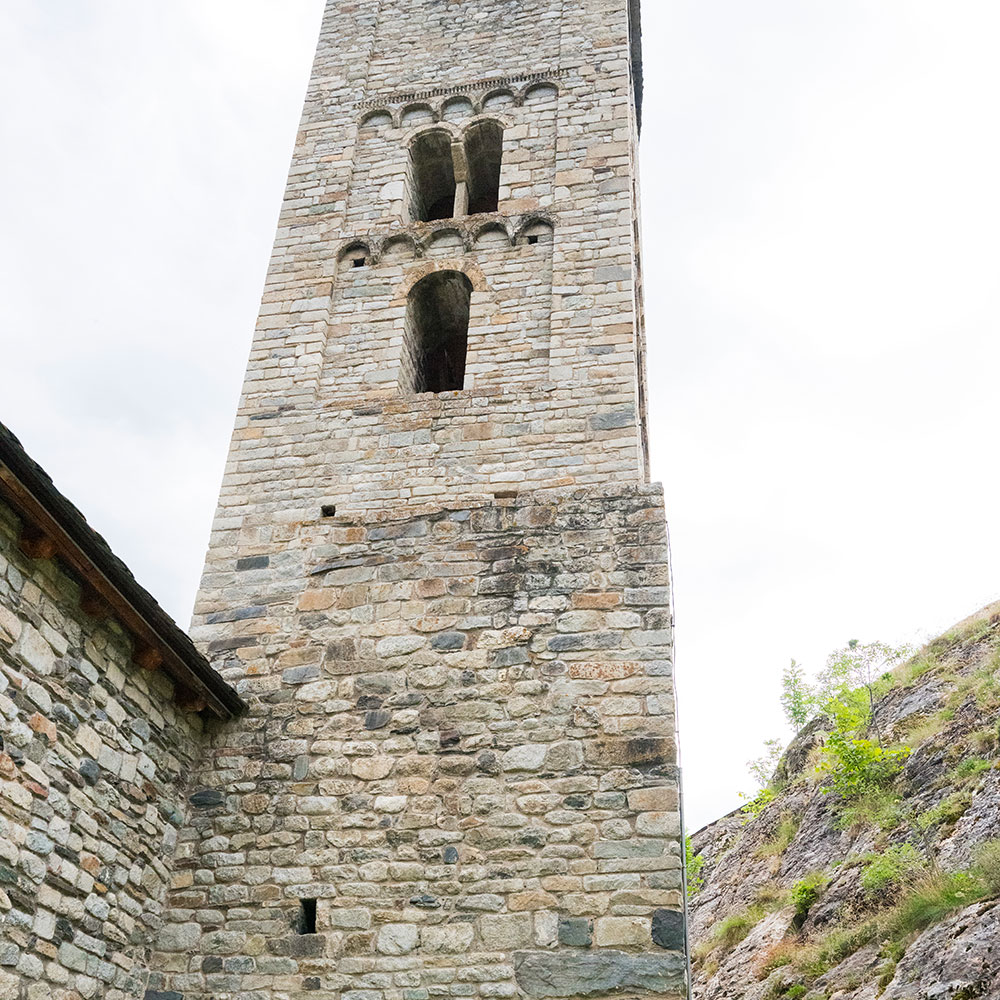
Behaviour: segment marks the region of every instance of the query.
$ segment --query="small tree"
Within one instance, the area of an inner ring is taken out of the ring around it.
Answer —
[[[763,755],[746,763],[750,774],[761,789],[767,788],[770,784],[783,750],[782,742],[777,739],[769,739],[764,742],[765,751]]]
[[[742,792],[738,796],[747,803],[742,808],[745,818],[744,822],[748,822],[756,817],[775,798],[775,790],[770,787],[773,776],[782,753],[782,744],[779,739],[765,740],[765,753],[760,757],[747,762],[747,768],[758,789],[752,796]]]
[[[879,641],[863,644],[855,639],[849,641],[845,648],[832,652],[818,678],[817,699],[823,710],[831,714],[839,731],[859,730],[868,722],[874,727],[879,747],[884,746],[881,729],[875,708],[878,684],[898,662],[912,651],[907,647],[892,647]]]
[[[796,660],[792,659],[789,666],[782,673],[782,684],[781,705],[787,721],[796,734],[805,726],[817,709],[816,698],[802,667]]]

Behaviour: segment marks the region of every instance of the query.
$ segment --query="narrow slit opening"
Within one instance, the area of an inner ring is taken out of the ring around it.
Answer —
[[[301,935],[316,934],[316,915],[317,903],[316,899],[301,899],[297,925],[297,932]]]

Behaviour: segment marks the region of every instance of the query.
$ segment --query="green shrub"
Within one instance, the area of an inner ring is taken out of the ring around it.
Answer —
[[[814,872],[795,883],[791,891],[790,898],[796,909],[796,916],[800,925],[804,920],[813,904],[818,900],[827,886],[829,880],[823,872]]]
[[[705,860],[701,854],[694,855],[690,836],[685,836],[685,856],[686,890],[688,899],[692,899],[703,886],[704,879],[701,873]]]
[[[819,768],[829,776],[829,783],[823,791],[835,791],[844,800],[848,802],[855,800],[871,790],[885,788],[892,783],[903,767],[911,752],[909,748],[887,749],[868,739],[852,737],[839,730],[831,734],[824,750],[824,758]]]
[[[879,924],[875,921],[868,921],[859,925],[845,928],[836,928],[827,935],[820,948],[820,960],[829,968],[835,966],[854,953],[877,939],[879,934]]]
[[[963,871],[940,874],[923,880],[901,899],[890,915],[885,928],[888,937],[899,940],[936,923],[956,910],[985,898],[987,894],[985,885],[975,873]]]
[[[952,771],[953,777],[957,780],[964,780],[975,777],[987,770],[992,766],[990,761],[977,757],[965,757]]]
[[[788,1000],[798,1000],[808,993],[808,989],[805,985],[797,984],[792,986],[785,992],[784,997]]]
[[[915,821],[919,830],[927,830],[939,826],[945,829],[953,827],[967,810],[972,800],[972,794],[967,791],[957,791],[949,795],[935,806],[920,814]]]
[[[858,829],[866,827],[875,827],[888,832],[898,829],[907,819],[910,813],[900,795],[890,788],[869,790],[853,801],[842,805],[839,810],[838,821],[839,826],[844,829]]]
[[[719,947],[725,951],[729,951],[747,937],[750,932],[762,918],[765,911],[761,906],[753,906],[741,912],[731,915],[715,926],[712,933],[712,939],[714,946]]]
[[[911,843],[888,847],[883,853],[868,855],[859,880],[861,886],[869,897],[893,898],[903,886],[913,884],[927,868],[923,858]]]
[[[744,824],[749,823],[763,812],[764,809],[774,800],[776,793],[772,788],[768,787],[762,789],[755,797],[751,799],[743,806],[741,811],[744,815]]]
[[[1000,838],[985,842],[976,853],[976,862],[974,868],[983,889],[986,898],[995,898],[1000,896]]]
[[[763,844],[757,851],[757,857],[769,857],[778,856],[784,853],[796,835],[800,822],[800,818],[789,812],[782,812],[778,828],[773,838]]]

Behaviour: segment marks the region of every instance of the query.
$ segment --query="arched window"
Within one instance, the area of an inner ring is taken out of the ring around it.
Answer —
[[[447,270],[431,273],[412,287],[408,299],[400,384],[404,391],[420,393],[461,390],[464,386],[472,285],[467,276],[461,272]]]
[[[427,221],[450,218],[454,215],[456,182],[451,146],[451,137],[446,131],[431,131],[420,136],[411,146],[411,213],[414,220]]]
[[[465,134],[464,146],[468,172],[468,214],[492,213],[498,211],[498,206],[503,140],[503,128],[495,121],[485,120],[473,124]]]

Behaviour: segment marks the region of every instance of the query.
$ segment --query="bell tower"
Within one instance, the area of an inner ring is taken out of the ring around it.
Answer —
[[[636,154],[641,83],[637,0],[328,0],[253,343],[191,635],[250,706],[242,719],[220,726],[191,782],[189,816],[178,841],[175,879],[147,993],[154,999],[341,996],[346,1000],[428,1000],[433,997],[687,996],[683,861],[675,724],[669,563],[662,490],[648,482]]]

